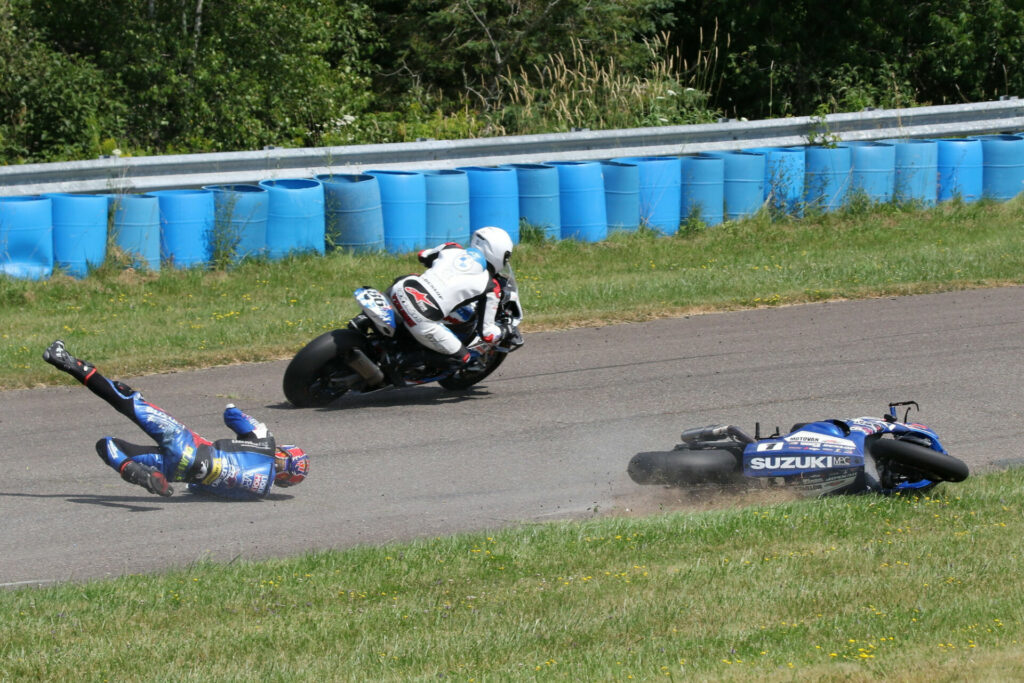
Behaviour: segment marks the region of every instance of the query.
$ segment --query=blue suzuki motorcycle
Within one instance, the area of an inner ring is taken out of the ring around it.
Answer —
[[[687,488],[714,485],[731,488],[749,486],[784,487],[806,496],[875,492],[889,494],[905,491],[926,491],[941,482],[960,482],[967,478],[969,470],[965,463],[947,453],[935,432],[923,424],[908,421],[911,408],[920,409],[915,401],[889,403],[888,412],[881,418],[867,417],[825,420],[795,424],[786,435],[776,432],[763,438],[757,423],[753,437],[733,425],[715,425],[683,431],[680,443],[673,450],[637,453],[629,462],[627,472],[635,483]],[[905,408],[902,420],[897,416],[900,407]]]
[[[524,342],[519,330],[523,317],[514,273],[509,266],[500,276],[501,292],[495,322],[508,331],[499,342],[492,344],[481,339],[480,306],[466,305],[451,312],[445,322],[473,355],[471,363],[457,369],[432,364],[432,359],[424,356],[421,346],[403,325],[398,324],[395,311],[385,294],[373,288],[361,287],[353,293],[362,310],[346,327],[325,333],[311,341],[294,356],[283,376],[283,391],[290,403],[297,407],[315,407],[327,405],[347,393],[365,393],[435,382],[449,390],[464,390],[485,379],[499,367],[509,353],[521,347]]]

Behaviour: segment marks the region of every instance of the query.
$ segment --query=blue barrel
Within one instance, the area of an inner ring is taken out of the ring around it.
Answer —
[[[708,226],[719,225],[724,219],[724,161],[721,157],[699,155],[681,157],[681,220],[698,219]]]
[[[161,227],[161,256],[163,261],[175,267],[182,268],[208,264],[211,256],[211,243],[215,217],[214,194],[208,190],[162,190],[149,193],[158,199]]]
[[[248,257],[257,257],[265,255],[267,251],[267,226],[269,206],[269,198],[267,190],[259,185],[247,184],[206,185],[206,188],[214,193],[215,215],[211,249],[214,260],[222,257],[238,260]]]
[[[375,176],[364,174],[322,174],[315,177],[323,183],[325,195],[325,243],[327,248],[335,249],[339,248],[348,249],[358,253],[383,251],[385,247],[383,216],[379,182]]]
[[[604,178],[605,200],[609,233],[619,229],[632,232],[638,230],[640,218],[639,168],[637,164],[609,160],[602,162],[602,171]]]
[[[52,211],[52,200],[46,197],[32,196],[0,197],[0,272],[15,278],[38,280],[48,278],[52,274],[54,261]]]
[[[765,147],[763,148],[752,148],[745,151],[764,153],[766,157],[765,174],[765,194],[764,199],[774,211],[796,215],[800,215],[802,211],[806,165],[804,148],[784,147]]]
[[[893,197],[897,203],[915,203],[924,206],[934,206],[937,200],[938,186],[938,176],[937,159],[938,147],[934,140],[905,139],[889,141],[895,146],[895,179]]]
[[[986,198],[1002,201],[1006,201],[1015,197],[1024,190],[1024,137],[1016,135],[988,135],[980,137],[983,149],[983,193]]]
[[[853,141],[841,143],[842,146],[850,148],[852,171],[851,188],[852,196],[862,196],[872,203],[888,203],[892,201],[895,184],[895,147],[892,143],[872,141]]]
[[[703,153],[700,156],[721,157],[724,163],[724,193],[725,219],[736,220],[754,216],[764,204],[766,154],[760,152],[740,151],[712,151]]]
[[[598,242],[607,238],[608,226],[602,165],[596,161],[555,161],[547,163],[557,169],[561,226],[560,238],[589,242]]]
[[[81,278],[87,276],[89,268],[101,266],[105,260],[108,222],[108,198],[101,195],[62,193],[48,193],[41,196],[50,198],[52,203],[54,264],[72,276]]]
[[[558,169],[549,164],[517,163],[504,166],[516,170],[519,198],[519,217],[528,224],[542,229],[545,237],[558,240],[561,236],[560,190]]]
[[[380,186],[384,230],[385,248],[389,253],[403,253],[417,251],[429,246],[426,241],[426,183],[424,175],[418,171],[394,170],[369,170],[368,174],[376,177]]]
[[[271,259],[280,259],[292,253],[313,252],[324,253],[325,233],[325,203],[323,186],[319,180],[304,178],[265,179],[258,184],[268,191],[268,214],[266,232],[267,253]]]
[[[519,242],[519,195],[517,171],[507,167],[470,166],[457,169],[466,172],[469,178],[470,194],[470,222],[471,232],[488,225],[503,228],[510,236],[514,244]]]
[[[637,164],[638,170],[638,181],[640,200],[640,223],[668,235],[678,232],[681,216],[681,157],[665,156],[652,156],[650,157],[618,157],[612,161]]]
[[[945,201],[958,198],[967,203],[978,201],[983,196],[983,148],[980,140],[974,139],[937,139],[938,201]]]
[[[124,252],[131,257],[136,267],[144,267],[157,272],[160,268],[160,211],[158,197],[147,194],[115,194],[108,196],[113,216],[111,229],[114,243]]]
[[[845,203],[851,186],[852,162],[851,148],[844,146],[834,147],[810,146],[805,149],[805,166],[804,195],[807,208],[824,212],[832,212],[842,207]]]
[[[466,245],[470,237],[470,207],[468,175],[462,171],[451,169],[423,170],[426,186],[426,245],[433,246],[448,242],[454,242]]]

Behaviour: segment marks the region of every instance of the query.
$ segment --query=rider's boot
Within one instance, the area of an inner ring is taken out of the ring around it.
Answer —
[[[95,369],[93,365],[85,361],[76,358],[67,352],[64,342],[56,339],[43,353],[43,360],[84,383],[88,377]]]
[[[127,482],[141,486],[150,492],[167,498],[173,494],[173,490],[166,478],[157,468],[147,466],[129,459],[121,468],[120,472],[123,479]]]
[[[449,354],[445,354],[427,349],[423,350],[425,362],[431,367],[441,370],[457,371],[464,369],[474,359],[474,354],[468,350],[465,346],[461,346],[455,353]]]
[[[474,371],[480,369],[480,356],[476,351],[471,351],[462,345],[456,353],[450,355],[447,360],[448,368],[454,371],[465,371],[463,370]]]
[[[253,437],[256,439],[263,439],[267,437],[269,433],[266,425],[240,410],[233,404],[228,403],[224,411],[223,418],[225,425],[235,433],[239,438],[248,437]]]

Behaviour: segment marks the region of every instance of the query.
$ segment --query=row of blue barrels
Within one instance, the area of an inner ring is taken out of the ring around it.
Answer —
[[[607,232],[602,165],[590,161],[420,171],[374,170],[359,174],[323,174],[313,179],[264,180],[258,184],[217,185],[195,190],[164,190],[141,194],[96,195],[57,193],[26,197],[0,197],[0,273],[36,280],[50,276],[55,266],[78,278],[105,261],[108,239],[141,266],[158,271],[162,264],[184,267],[208,264],[218,251],[237,259],[260,255],[275,259],[290,253],[340,248],[361,251],[407,252],[449,241],[466,242],[474,229],[487,225],[501,225],[518,243],[520,218],[536,222],[553,238],[603,239]],[[609,190],[636,201],[636,166],[618,164],[623,172],[633,171],[632,177],[624,177]],[[640,218],[637,206],[616,210],[613,200],[612,213],[635,229]]]
[[[777,209],[798,215],[807,207],[831,212],[859,194],[874,202],[913,201],[927,206],[956,197],[969,202],[985,196],[1005,201],[1024,189],[1024,136],[1000,135],[959,139],[850,142],[832,146],[770,147],[682,156],[626,157],[596,162],[568,161],[423,171],[373,170],[358,174],[324,174],[312,179],[265,180],[257,184],[216,185],[197,190],[164,190],[141,195],[83,195],[54,193],[35,197],[0,197],[0,271],[18,277],[47,278],[55,265],[78,277],[104,261],[109,225],[113,243],[152,270],[168,263],[180,268],[206,264],[219,253],[235,259],[258,255],[276,259],[292,252],[344,248],[356,251],[408,252],[447,241],[465,242],[473,230],[486,225],[503,226],[518,243],[520,220],[537,227],[549,238],[600,242],[612,230],[634,230],[642,224],[671,235],[682,221],[697,218],[709,225],[753,215],[768,202]]]
[[[926,206],[956,198],[966,202],[973,202],[985,197],[1004,202],[1024,191],[1024,138],[1020,135],[991,135],[960,139],[848,142],[830,146],[814,146],[803,148],[765,148],[754,150],[766,155],[765,196],[776,209],[798,214],[806,208],[832,212],[860,196],[874,203],[913,202]]]
[[[674,233],[682,220],[698,218],[707,225],[752,216],[768,202],[790,213],[801,213],[805,206],[834,211],[859,194],[874,202],[916,202],[926,206],[957,197],[970,203],[984,196],[1006,201],[1024,190],[1024,136],[995,135],[964,139],[918,140],[843,143],[832,147],[765,148],[700,154],[691,156],[625,157],[597,162],[564,161],[461,168],[441,172],[371,171],[368,175],[377,179],[383,199],[384,247],[389,251],[405,251],[442,242],[442,235],[423,230],[421,203],[443,210],[438,224],[450,227],[449,239],[463,242],[474,229],[488,224],[504,227],[518,243],[520,219],[541,229],[547,238],[601,241],[613,230],[634,230],[642,224],[667,234]],[[389,205],[389,196],[402,196],[406,205],[400,211]],[[448,197],[448,203],[441,208],[438,197]],[[391,239],[401,227],[408,232]],[[354,183],[367,176],[354,176]]]
[[[107,239],[131,257],[135,265],[158,271],[164,262],[180,268],[208,264],[219,249],[235,260],[261,254],[275,259],[294,251],[324,251],[324,192],[320,181],[304,179],[263,180],[259,185],[221,185],[192,190],[164,190],[143,194],[96,194],[49,193],[37,196],[0,197],[0,272],[19,278],[42,279],[50,276],[55,266],[76,277],[84,277],[90,268],[102,265],[107,257]]]

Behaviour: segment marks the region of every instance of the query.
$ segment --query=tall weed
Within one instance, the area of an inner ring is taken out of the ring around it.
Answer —
[[[669,48],[668,35],[662,35],[645,43],[649,54],[649,63],[645,75],[620,71],[613,58],[604,63],[588,54],[580,41],[572,40],[570,53],[553,53],[543,65],[531,69],[509,70],[500,80],[502,91],[492,113],[504,129],[513,134],[540,131],[566,131],[575,128],[609,129],[709,122],[717,116],[708,106],[709,95],[705,89],[713,79],[715,66],[714,51],[703,52],[692,67],[681,56],[680,50]]]

